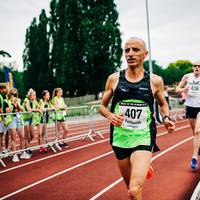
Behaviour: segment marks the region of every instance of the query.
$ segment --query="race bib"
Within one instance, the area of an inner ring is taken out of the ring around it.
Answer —
[[[192,82],[189,83],[189,88],[188,95],[193,96],[199,96],[200,98],[200,83],[196,82],[198,83]]]
[[[120,113],[123,113],[125,118],[123,122],[122,127],[128,129],[133,130],[138,130],[145,129],[147,126],[147,110],[148,106],[146,103],[140,102],[142,103],[128,102],[120,102],[119,105],[119,109]]]

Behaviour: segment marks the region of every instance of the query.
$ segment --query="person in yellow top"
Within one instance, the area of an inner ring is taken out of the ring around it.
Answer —
[[[20,99],[18,97],[18,93],[17,89],[13,88],[9,90],[8,99],[4,100],[4,105],[6,113],[15,113],[6,115],[5,119],[4,120],[5,125],[6,125],[11,136],[11,143],[12,151],[15,152],[17,150],[16,145],[16,134],[17,132],[20,139],[20,148],[23,149],[25,148],[24,129],[23,117],[22,116],[19,112],[23,112],[23,108],[20,103]],[[22,159],[28,159],[31,157],[24,151],[23,151],[20,157]],[[14,152],[12,162],[19,162],[19,158],[18,157]]]
[[[38,135],[39,133],[39,126],[38,126],[41,122],[42,112],[40,109],[39,105],[36,99],[36,92],[32,89],[30,88],[27,94],[27,98],[24,99],[24,104],[23,102],[24,110],[31,113],[24,114],[25,132],[25,137],[26,147],[30,147],[30,143],[33,139],[35,134],[34,133],[34,127],[37,126],[38,128]],[[27,151],[31,157],[33,154],[33,152],[31,150],[27,150]]]
[[[40,109],[42,110],[43,114],[41,121],[41,123],[39,125],[39,137],[38,142],[39,140],[39,145],[41,145],[45,143],[45,137],[44,139],[45,133],[45,126],[49,123],[51,123],[51,120],[53,116],[52,114],[54,114],[53,110],[56,110],[50,101],[50,94],[48,90],[44,90],[42,93],[42,98],[39,102]],[[45,147],[41,146],[39,151],[42,153],[46,153],[47,151],[47,149]]]
[[[5,141],[4,139],[5,148],[3,151],[2,147],[3,149],[3,138],[5,133],[4,133],[5,131],[4,118],[1,114],[0,119],[0,155],[2,155],[6,153],[8,153],[8,148],[9,136],[6,130]],[[2,115],[5,111],[4,106],[4,100],[7,99],[7,95],[8,91],[7,92],[6,84],[2,83],[0,83],[0,112]]]
[[[56,110],[56,119],[58,127],[57,127],[59,132],[59,128],[62,127],[64,132],[63,133],[63,140],[66,139],[67,135],[68,135],[69,129],[68,125],[66,121],[66,117],[67,105],[66,105],[62,96],[63,95],[63,91],[62,88],[55,88],[53,92],[52,104],[53,104]],[[64,142],[62,142],[58,145],[61,147],[69,147],[69,145]]]

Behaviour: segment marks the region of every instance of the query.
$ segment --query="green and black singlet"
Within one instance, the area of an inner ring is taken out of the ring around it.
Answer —
[[[151,88],[150,83],[150,75],[146,72],[144,72],[144,76],[139,82],[133,83],[128,81],[125,77],[125,70],[121,70],[120,73],[119,81],[113,96],[111,107],[111,112],[116,113],[123,113],[125,118],[122,125],[118,127],[111,124],[111,129],[110,134],[111,132],[110,141],[111,145],[115,147],[126,148],[131,148],[146,147],[144,149],[151,150],[155,146],[156,140],[156,127],[155,120],[153,116],[154,111],[153,109],[154,99]]]

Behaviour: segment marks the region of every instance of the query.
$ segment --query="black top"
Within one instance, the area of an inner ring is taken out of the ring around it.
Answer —
[[[116,104],[122,100],[133,99],[141,100],[148,104],[149,107],[151,112],[151,117],[150,130],[152,138],[151,143],[151,144],[153,147],[155,143],[156,131],[156,127],[155,120],[153,116],[154,111],[153,107],[154,103],[154,99],[151,88],[150,83],[150,76],[145,70],[143,78],[139,81],[135,83],[133,83],[127,80],[125,76],[125,70],[121,70],[123,71],[120,71],[119,81],[114,93],[111,105],[111,112],[114,112]],[[111,145],[112,143],[113,130],[113,126],[111,123],[111,132],[110,130],[111,136]]]
[[[12,104],[12,111],[11,112],[13,113],[20,112],[20,110],[18,106],[18,104],[16,107],[14,103],[10,103]],[[6,108],[10,107],[9,106],[7,102],[5,100],[4,102],[4,112],[6,112]]]

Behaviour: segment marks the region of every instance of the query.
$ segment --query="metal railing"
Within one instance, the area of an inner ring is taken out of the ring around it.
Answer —
[[[103,139],[104,139],[103,135],[99,132],[101,131],[96,131],[94,128],[93,124],[93,120],[94,114],[98,114],[97,113],[99,114],[99,110],[98,112],[100,105],[94,105],[92,106],[91,107],[89,113],[89,118],[90,116],[89,121],[89,126],[90,128],[88,133],[84,138],[83,136],[83,140],[84,140],[88,137],[90,140],[94,142],[97,135],[98,135]]]
[[[102,139],[104,138],[102,134],[106,132],[103,130],[100,131],[94,130],[94,119],[97,119],[99,114],[98,111],[99,105],[94,105],[90,107],[88,106],[67,107],[67,113],[66,118],[68,122],[75,122],[70,125],[74,125],[81,122],[79,121],[82,120],[86,124],[88,124],[88,129],[90,130],[86,130],[85,133],[81,133],[76,135],[68,136],[69,137],[63,139],[59,139],[60,135],[58,128],[58,122],[55,116],[56,116],[56,111],[59,111],[57,110],[48,110],[43,112],[42,115],[43,120],[41,124],[43,125],[44,131],[44,135],[45,143],[40,145],[31,146],[31,142],[29,147],[26,146],[24,149],[17,149],[16,151],[12,151],[5,154],[1,154],[0,157],[0,162],[5,168],[6,166],[5,162],[2,159],[7,156],[16,154],[21,153],[24,151],[31,150],[38,150],[40,147],[51,148],[54,153],[56,153],[58,149],[60,152],[62,149],[59,145],[60,142],[68,142],[76,140],[84,140],[88,137],[93,142],[98,134]],[[18,115],[22,116],[25,114],[32,114],[35,112],[20,112],[16,113],[4,113],[0,114],[1,117],[2,115],[5,121],[6,116],[11,115]],[[47,119],[46,115],[50,113],[52,111],[54,118],[51,122],[46,121]],[[8,132],[8,127],[6,127],[5,126],[4,135]],[[50,137],[50,136],[53,131],[54,138]],[[24,141],[25,139],[25,131],[24,133]],[[26,125],[21,126],[24,128],[25,126]],[[34,124],[33,127],[35,127]]]

